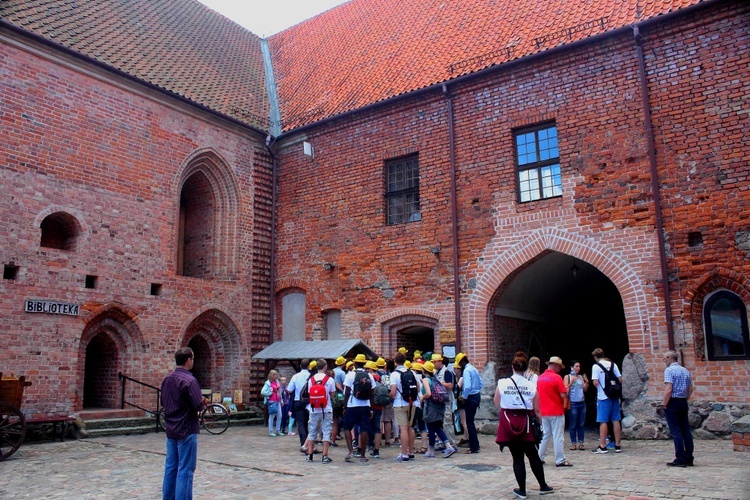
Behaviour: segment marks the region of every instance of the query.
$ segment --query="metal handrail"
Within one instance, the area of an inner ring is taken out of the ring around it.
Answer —
[[[155,423],[155,431],[160,433],[160,427],[158,419],[161,410],[160,403],[161,400],[160,395],[161,391],[160,388],[154,386],[125,375],[118,371],[118,377],[121,382],[121,409],[124,409],[126,404],[129,406],[145,411],[147,413],[151,413],[154,415]],[[155,412],[125,400],[125,388],[127,380],[140,385],[152,389],[156,391],[156,410]]]

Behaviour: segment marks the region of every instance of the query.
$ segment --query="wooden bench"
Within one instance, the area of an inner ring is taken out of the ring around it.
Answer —
[[[68,429],[69,422],[77,420],[75,416],[38,416],[26,419],[26,425],[43,424],[52,424],[53,432],[53,440],[56,440],[58,436],[58,425],[60,430],[59,435],[61,442],[63,441]]]

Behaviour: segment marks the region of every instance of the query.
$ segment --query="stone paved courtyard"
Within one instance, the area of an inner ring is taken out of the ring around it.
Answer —
[[[483,451],[476,455],[455,454],[451,459],[427,459],[419,457],[413,462],[402,464],[393,461],[395,447],[383,448],[380,461],[372,459],[366,464],[344,462],[345,446],[332,449],[333,465],[323,465],[318,454],[314,464],[306,463],[299,449],[297,436],[269,438],[263,426],[230,428],[223,436],[201,434],[194,492],[196,498],[228,499],[251,498],[341,498],[345,496],[364,498],[432,498],[443,499],[514,498],[511,492],[515,486],[510,453],[500,453],[491,436],[479,436]],[[672,441],[624,441],[622,454],[593,455],[590,451],[565,452],[574,468],[554,468],[549,450],[546,481],[557,490],[552,498],[591,498],[750,499],[750,454],[733,452],[730,440],[696,441],[696,467],[684,469],[667,468],[664,464],[671,459]],[[133,436],[117,436],[85,440],[26,444],[7,461],[0,463],[0,498],[159,499],[165,449],[163,433]],[[528,498],[536,498],[536,485],[529,470]],[[588,439],[589,450],[594,442],[592,434]]]

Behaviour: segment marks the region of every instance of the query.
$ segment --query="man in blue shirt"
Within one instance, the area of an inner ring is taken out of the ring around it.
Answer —
[[[671,350],[666,352],[663,359],[667,367],[664,372],[665,391],[663,395],[663,403],[665,410],[665,415],[669,429],[673,439],[675,450],[675,460],[666,464],[667,466],[676,467],[682,467],[693,466],[694,459],[693,454],[694,449],[692,436],[688,418],[688,399],[692,393],[692,385],[690,372],[678,363],[678,356],[676,352]]]
[[[301,391],[308,382],[311,375],[308,369],[310,362],[309,358],[301,359],[300,366],[300,371],[292,377],[287,387],[287,391],[294,396],[292,407],[293,415],[296,420],[297,426],[297,431],[301,447],[299,451],[306,452],[306,445],[309,416],[306,406],[306,402],[301,401]]]
[[[481,397],[482,382],[480,374],[474,366],[470,364],[466,354],[462,353],[458,353],[454,362],[461,367],[463,375],[463,386],[461,396],[464,400],[464,406],[466,414],[466,426],[469,438],[469,449],[464,453],[479,453],[480,449],[477,432],[474,420],[477,411],[480,405]]]
[[[197,462],[197,445],[199,429],[198,411],[203,407],[203,400],[199,384],[190,371],[194,363],[194,353],[190,347],[180,347],[174,355],[176,367],[173,372],[164,379],[161,385],[161,401],[164,408],[164,414],[167,449],[163,482],[163,500],[183,500],[192,498],[193,478]]]

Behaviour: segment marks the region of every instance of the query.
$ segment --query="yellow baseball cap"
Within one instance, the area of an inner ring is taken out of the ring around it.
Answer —
[[[462,360],[467,357],[464,353],[461,352],[456,355],[455,362],[456,365],[459,365],[461,361]]]
[[[335,364],[338,366],[344,365],[346,363],[346,359],[342,356],[340,356],[335,360]]]

